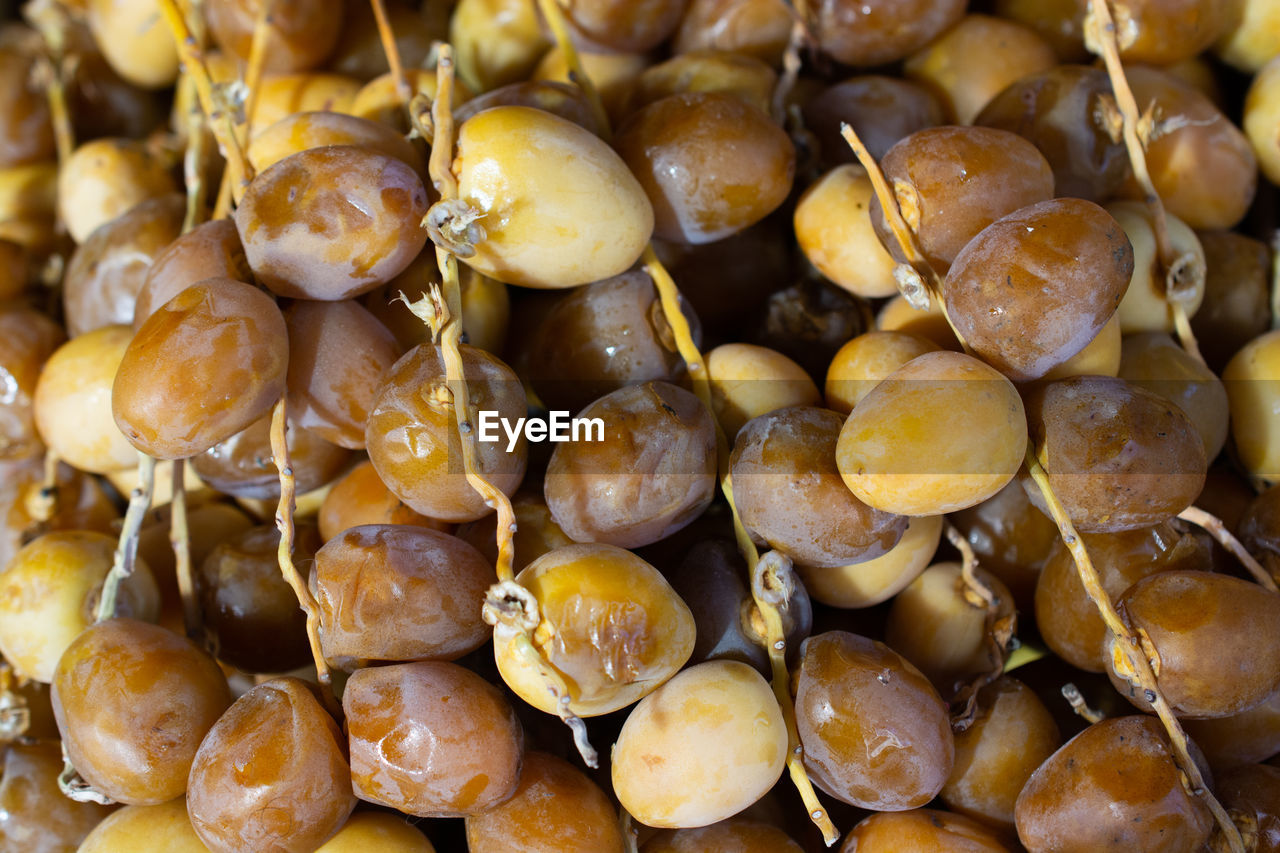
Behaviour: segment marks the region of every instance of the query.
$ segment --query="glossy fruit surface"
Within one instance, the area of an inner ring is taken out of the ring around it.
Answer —
[[[1167,295],[1166,275],[1155,232],[1156,227],[1151,211],[1140,201],[1114,201],[1107,205],[1107,210],[1123,228],[1133,250],[1133,274],[1117,312],[1124,334],[1146,331],[1173,332],[1175,322],[1173,308]],[[1172,214],[1166,214],[1166,228],[1172,252],[1178,257],[1189,255],[1193,270],[1204,262],[1204,254],[1198,238],[1186,222]],[[1192,317],[1197,311],[1202,298],[1197,290],[1183,306],[1187,315]]]
[[[843,345],[832,360],[827,371],[824,389],[827,408],[847,415],[856,404],[889,375],[915,357],[938,349],[937,345],[927,339],[903,332],[875,330],[854,337]]]
[[[1055,67],[1056,59],[1052,46],[1035,31],[1012,21],[982,14],[969,14],[935,40],[908,58],[903,69],[910,78],[931,86],[942,94],[951,116],[960,124],[975,124],[975,118],[988,102],[1010,85],[1028,76]],[[983,55],[983,62],[973,62],[975,55]]]
[[[1144,849],[1196,850],[1207,838],[1214,822],[1205,804],[1185,789],[1163,730],[1154,717],[1131,716],[1108,719],[1093,725],[1055,752],[1032,776],[1018,798],[1015,814],[1019,838],[1029,851],[1116,851]]]
[[[0,23],[0,765],[0,853],[12,825],[54,832],[73,799],[51,791],[28,797],[29,749],[65,739],[75,771],[120,801],[85,853],[433,853],[818,853],[823,835],[842,853],[1101,851],[1223,853],[1211,793],[1257,853],[1280,812],[1264,762],[1280,767],[1280,600],[1208,512],[1280,583],[1280,351],[1275,325],[1279,0],[1126,0],[1107,5],[1139,115],[1138,138],[1164,207],[1144,197],[1121,126],[1122,81],[1086,21],[1106,4],[1059,0],[175,0],[31,0]],[[1203,768],[1204,783],[1151,719],[1063,759],[1062,740],[1153,709],[1102,619],[1104,593],[1135,634]],[[139,556],[108,620],[94,623],[108,567],[133,547]],[[1075,561],[1087,549],[1102,590]]]
[[[1118,608],[1129,625],[1145,634],[1158,654],[1160,687],[1176,713],[1196,717],[1217,717],[1238,713],[1258,705],[1280,687],[1280,651],[1270,644],[1250,642],[1249,636],[1266,636],[1272,624],[1280,625],[1280,596],[1246,581],[1208,572],[1178,571],[1160,573],[1137,582],[1118,600]],[[1234,674],[1225,684],[1220,675],[1225,668]],[[1133,692],[1122,688],[1122,696]]]
[[[206,735],[192,764],[187,793],[187,809],[197,834],[214,851],[312,851],[339,829],[357,803],[350,784],[350,771],[341,747],[341,732],[304,681],[284,677],[259,684],[237,700]]]
[[[419,662],[361,669],[348,681],[343,698],[350,751],[352,785],[359,798],[421,816],[464,816],[482,812],[511,798],[518,785],[523,749],[523,732],[517,717],[498,689],[467,669],[445,662]]]
[[[585,420],[582,437],[557,444],[547,467],[544,490],[547,505],[557,524],[575,541],[604,543],[624,547],[637,547],[655,542],[691,523],[711,503],[715,482],[715,437],[713,416],[692,393],[666,382],[649,382],[613,391],[581,411],[577,417]],[[590,420],[595,418],[600,427],[595,433]]]
[[[79,848],[79,853],[112,853],[125,849],[142,853],[208,853],[208,849],[196,834],[188,816],[185,798],[179,797],[157,805],[145,806],[130,805],[117,810],[97,825]]]
[[[1117,378],[1085,376],[1050,383],[1028,394],[1026,410],[1033,444],[1051,485],[1077,527],[1084,532],[1109,532],[1148,526],[1170,518],[1190,505],[1201,490],[1207,468],[1201,437],[1183,411],[1164,398]],[[1033,503],[1045,509],[1039,490],[1028,479],[1023,482]],[[1099,410],[1111,413],[1105,420],[1095,416]]]
[[[1217,782],[1218,795],[1225,807],[1233,813],[1242,815],[1245,826],[1256,826],[1257,850],[1261,853],[1271,853],[1280,848],[1280,768],[1266,765],[1244,765],[1225,774]]]
[[[63,796],[58,788],[58,777],[62,770],[62,755],[55,740],[5,746],[0,784],[0,844],[7,849],[29,851],[33,853],[60,853],[75,850],[95,826],[111,812],[97,803],[77,803]]]
[[[1274,414],[1276,395],[1276,380],[1280,375],[1280,330],[1261,335],[1246,344],[1229,362],[1222,375],[1227,391],[1232,415],[1231,432],[1242,463],[1249,473],[1270,481],[1280,480],[1280,434]]]
[[[643,272],[635,271],[575,288],[561,297],[536,326],[525,357],[528,364],[527,374],[540,398],[549,409],[566,409],[575,414],[601,397],[624,386],[655,380],[674,381],[684,370],[669,326],[651,278]]]
[[[1192,327],[1199,340],[1206,359],[1218,373],[1243,344],[1266,331],[1266,303],[1272,253],[1262,241],[1232,232],[1214,231],[1197,233],[1206,261],[1206,279],[1204,299],[1192,320]]]
[[[364,460],[354,465],[331,485],[320,508],[317,521],[322,540],[326,542],[350,528],[365,524],[390,524],[419,525],[448,532],[452,525],[425,517],[411,509],[392,493],[381,480],[371,462]]]
[[[818,389],[803,367],[783,354],[767,347],[739,343],[722,345],[707,353],[707,369],[711,384],[712,402],[717,421],[730,439],[734,438],[745,423],[758,416],[792,406],[813,406],[822,402]]]
[[[184,794],[192,762],[204,736],[232,702],[226,679],[212,658],[186,639],[158,626],[122,617],[97,623],[82,632],[62,656],[54,673],[52,696],[54,711],[69,759],[84,778],[98,790],[118,801],[136,805],[154,805]]]
[[[539,600],[541,621],[530,638],[546,660],[570,685],[571,710],[582,717],[602,714],[626,707],[654,690],[679,670],[692,653],[696,628],[688,608],[657,570],[630,552],[612,545],[571,545],[548,552],[521,571],[516,579]],[[556,711],[555,702],[537,671],[511,645],[516,639],[507,627],[495,629],[495,654],[502,677],[526,702],[550,714]]]
[[[1179,407],[1192,421],[1203,442],[1206,460],[1214,460],[1225,445],[1228,432],[1228,397],[1223,383],[1211,370],[1180,347],[1170,336],[1157,333],[1130,335],[1123,343],[1119,376],[1167,399]]]
[[[824,51],[841,63],[863,67],[882,65],[901,59],[927,43],[961,18],[966,4],[957,0],[924,0],[855,2],[851,0],[822,0],[812,8],[813,23]]]
[[[867,213],[873,194],[872,184],[861,166],[846,164],[829,171],[806,190],[796,208],[794,223],[797,241],[805,255],[825,276],[854,294],[870,298],[896,295],[898,289],[893,276],[895,261],[876,236]]]
[[[212,279],[185,290],[144,322],[125,351],[113,385],[112,406],[117,425],[134,446],[156,458],[172,459],[190,457],[228,438],[265,415],[284,392],[288,352],[285,322],[273,300],[257,289],[231,279]],[[191,393],[174,393],[179,388]]]
[[[360,853],[375,849],[384,853],[435,853],[436,849],[427,838],[404,817],[384,812],[362,812],[352,814],[339,832],[318,849],[315,853]]]
[[[980,691],[976,718],[969,728],[956,734],[956,760],[950,777],[939,795],[949,808],[988,826],[1007,829],[1013,826],[1016,799],[1030,776],[1062,744],[1058,728],[1049,711],[1031,688],[1009,676],[1004,676]]]
[[[466,823],[467,842],[469,853],[533,853],[553,849],[567,853],[621,853],[624,847],[615,812],[605,793],[572,764],[547,753],[531,751],[524,755],[519,784],[510,800],[485,812],[468,817]]]
[[[483,273],[502,282],[540,288],[563,288],[600,280],[623,272],[636,261],[653,231],[653,210],[640,185],[617,154],[592,133],[562,118],[528,107],[507,106],[490,109],[464,122],[458,130],[458,146],[453,168],[459,182],[460,197],[480,215],[487,237],[464,262]]]
[[[1028,614],[1037,582],[1059,534],[1053,522],[1031,503],[1020,483],[1015,480],[990,499],[974,507],[949,516],[949,520],[967,539],[981,565],[1005,583],[1013,594],[1019,610]]]
[[[58,324],[34,310],[20,307],[0,311],[0,374],[6,391],[0,399],[0,459],[21,459],[36,455],[41,444],[34,413],[34,399],[43,365],[65,338],[65,334]]]
[[[730,461],[735,503],[746,527],[795,560],[809,566],[834,567],[858,563],[884,555],[898,542],[907,526],[906,517],[870,508],[848,490],[836,465],[836,449],[843,419],[836,412],[800,405],[771,412],[749,421],[738,435]]]
[[[1053,197],[1053,174],[1047,161],[1031,143],[1009,131],[978,127],[937,127],[917,131],[894,145],[880,162],[908,226],[917,234],[924,257],[940,271],[944,271],[968,241],[994,221],[1021,208]],[[892,252],[897,250],[878,200],[872,201],[871,219],[883,243]]]
[[[907,515],[927,515],[964,509],[991,497],[1009,482],[1022,464],[1027,430],[1022,401],[1010,381],[980,360],[959,353],[939,352],[920,355],[890,375],[859,401],[842,428],[836,449],[837,465],[846,484],[860,500],[875,508]]]
[[[619,129],[616,143],[624,160],[638,178],[654,208],[656,237],[685,243],[702,244],[726,237],[758,222],[781,204],[791,189],[795,166],[794,148],[784,132],[762,112],[732,95],[719,93],[673,94],[638,111]],[[720,155],[727,146],[737,153],[731,160]],[[698,181],[689,182],[689,175],[699,175]]]
[[[1100,331],[1119,306],[1133,271],[1133,254],[1121,225],[1100,206],[1080,199],[1054,199],[1017,210],[986,227],[956,255],[942,289],[949,317],[960,335],[979,356],[1016,382],[1038,379],[1082,350]]]
[[[706,48],[732,51],[756,57],[776,65],[786,47],[791,21],[788,11],[774,0],[690,0],[682,22],[673,40],[673,47],[677,53]]]
[[[162,88],[172,84],[179,73],[178,54],[171,35],[158,15],[148,5],[124,0],[93,0],[87,4],[88,23],[95,42],[112,68],[124,79],[135,85],[146,88]]]
[[[375,470],[390,490],[413,510],[429,517],[452,522],[472,521],[492,511],[465,478],[461,445],[440,347],[425,343],[409,351],[393,365],[374,401],[366,423],[366,445]],[[465,345],[460,349],[471,405],[475,411],[491,411],[512,424],[527,414],[527,404],[523,387],[509,367],[494,356]],[[526,467],[526,442],[522,433],[509,453],[506,440],[478,443],[478,467],[496,487],[510,495],[520,483]]]
[[[295,593],[282,576],[278,561],[279,534],[274,525],[258,525],[239,533],[227,532],[225,539],[212,547],[198,566],[196,581],[209,647],[221,661],[249,673],[285,672],[306,665],[311,658],[305,623],[306,615],[299,606]],[[302,522],[296,530],[294,560],[303,564],[310,560],[318,544],[315,526]]]
[[[0,76],[5,82],[3,100],[0,104],[0,112],[9,118],[0,137],[0,163],[3,167],[16,166],[48,159],[54,152],[53,129],[47,102],[38,89],[30,84],[30,76],[35,57],[15,50],[5,53],[0,62]]]
[[[988,643],[988,611],[981,598],[968,586],[958,562],[940,562],[929,567],[894,598],[885,627],[885,642],[919,668],[944,697],[951,698],[963,684],[998,667],[1001,662]],[[1015,608],[1013,596],[1004,584],[979,566],[973,572],[974,579],[993,596],[995,607],[990,617],[993,623],[1011,624]]]
[[[147,318],[164,304],[190,286],[209,278],[228,278],[240,281],[251,281],[251,271],[233,221],[222,219],[203,223],[169,243],[167,247],[158,253],[147,270],[143,285],[136,295],[132,325],[135,333]]]
[[[135,312],[137,296],[144,286],[151,267],[180,232],[185,203],[182,195],[171,193],[143,201],[95,230],[77,247],[68,264],[62,297],[68,333],[74,336],[105,326],[131,323]]]
[[[278,500],[280,494],[279,471],[271,445],[272,415],[260,418],[241,431],[192,458],[191,469],[208,485],[226,494],[242,498],[265,500]],[[350,460],[351,452],[322,438],[313,431],[299,427],[290,416],[286,421],[286,439],[298,494],[305,494],[331,482]]]
[[[326,111],[295,112],[269,126],[256,131],[246,153],[256,170],[262,171],[298,151],[330,145],[359,145],[403,161],[421,175],[425,175],[425,164],[421,155],[413,145],[387,125],[343,113]]]
[[[1053,168],[1056,194],[1103,203],[1118,190],[1130,170],[1122,143],[1111,139],[1102,119],[1101,99],[1110,95],[1110,85],[1104,70],[1080,65],[1061,65],[1023,78],[994,96],[975,119],[976,124],[1012,131],[1033,142]]]
[[[1155,102],[1164,115],[1172,121],[1171,132],[1152,142],[1147,155],[1152,179],[1169,212],[1182,219],[1193,228],[1230,228],[1240,222],[1257,189],[1257,160],[1244,134],[1212,102],[1188,85],[1155,68],[1137,66],[1127,73],[1135,97],[1142,103]],[[1215,151],[1212,161],[1204,159],[1202,152]]]
[[[641,853],[692,853],[711,850],[715,851],[730,850],[740,853],[799,853],[803,849],[782,830],[775,826],[740,816],[736,816],[704,827],[664,831],[657,834],[641,847]]]
[[[287,297],[326,300],[345,299],[367,291],[398,274],[424,245],[428,236],[419,223],[427,209],[426,192],[418,175],[401,160],[358,146],[332,146],[301,151],[275,164],[253,179],[234,217],[250,265],[257,277],[275,293]]]
[[[491,565],[474,548],[456,537],[421,526],[384,524],[352,527],[330,540],[316,553],[312,584],[320,609],[321,647],[327,659],[338,665],[360,661],[452,660],[478,648],[492,633],[479,616],[486,589],[498,580]]]
[[[751,667],[734,661],[711,661],[686,670],[640,702],[628,717],[613,749],[612,776],[614,789],[624,807],[646,825],[658,827],[698,827],[729,817],[758,800],[780,776],[785,764],[787,748],[786,727],[775,699],[764,679]]]
[[[1006,853],[1009,849],[996,834],[986,829],[976,822],[962,816],[934,809],[915,809],[902,812],[883,812],[871,815],[857,824],[846,837],[840,853],[885,853],[907,849],[929,850],[944,853]]]
[[[1108,633],[1095,605],[1089,599],[1070,553],[1061,542],[1054,540],[1036,585],[1034,613],[1041,635],[1055,654],[1077,668],[1094,672],[1103,672]],[[1107,594],[1116,599],[1136,582],[1157,572],[1184,569],[1205,569],[1210,565],[1208,551],[1192,537],[1181,534],[1165,521],[1153,526],[1118,532],[1082,534],[1082,539]]]
[[[916,808],[930,801],[942,788],[953,767],[955,747],[945,704],[925,677],[912,664],[882,643],[846,632],[834,631],[813,636],[805,643],[795,689],[797,724],[807,771],[816,785],[841,801],[873,810],[894,811]]]
[[[284,313],[290,347],[287,382],[290,415],[300,426],[339,446],[360,450],[365,444],[365,426],[377,389],[402,352],[390,331],[371,313],[354,301],[296,302]]]
[[[568,19],[577,31],[591,41],[615,51],[629,51],[642,52],[652,49],[666,39],[678,24],[686,4],[684,0],[574,0],[566,9]]]
[[[944,109],[938,97],[928,88],[905,79],[877,74],[861,74],[833,84],[804,104],[802,110],[806,126],[817,138],[824,164],[831,165],[856,163],[856,157],[841,135],[840,126],[844,121],[853,126],[873,157],[879,162],[895,143],[919,130],[944,124]]]
[[[336,0],[291,0],[274,8],[266,30],[266,70],[276,72],[305,71],[321,63],[333,49],[343,28],[342,4]],[[211,35],[221,48],[242,61],[249,60],[255,23],[261,12],[261,6],[254,0],[214,0],[208,6],[205,14]]]
[[[731,94],[767,113],[778,77],[774,70],[763,61],[737,53],[707,50],[690,52],[677,55],[644,71],[637,80],[631,93],[630,108],[635,110],[673,94],[689,92],[722,92]]]
[[[1184,726],[1188,734],[1203,750],[1207,760],[1215,772],[1234,767],[1264,761],[1280,751],[1280,694],[1273,694],[1262,703],[1240,714],[1202,720],[1186,720]]]
[[[52,531],[32,540],[14,555],[0,575],[0,652],[20,676],[50,683],[62,654],[93,621],[102,587],[114,560],[115,538],[102,532],[82,530]],[[144,620],[154,620],[159,614],[159,595],[154,578],[144,562],[138,562],[135,573],[121,585],[118,597],[120,613]]]
[[[910,517],[907,528],[898,543],[883,556],[855,564],[836,568],[815,568],[799,565],[797,570],[814,599],[832,607],[855,608],[868,607],[888,600],[912,582],[931,562],[940,542],[944,519],[942,515]]]

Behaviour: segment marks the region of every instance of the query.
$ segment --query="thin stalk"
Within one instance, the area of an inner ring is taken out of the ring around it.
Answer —
[[[583,66],[579,55],[572,41],[563,12],[557,0],[537,0],[539,7],[568,66],[570,80],[583,91],[606,141],[610,140],[610,122],[599,93]]]
[[[679,353],[685,362],[695,392],[714,419],[717,444],[717,468],[721,489],[731,510],[737,544],[748,566],[756,567],[781,556],[771,552],[762,559],[742,521],[733,498],[731,477],[728,464],[730,452],[727,436],[715,416],[709,378],[704,359],[692,337],[691,327],[681,309],[678,288],[650,245],[642,256],[645,270],[653,280]],[[821,830],[828,846],[838,841],[839,835],[817,798],[803,764],[803,751],[799,739],[785,658],[785,640],[778,605],[756,595],[755,600],[766,626],[765,648],[771,660],[772,687],[788,728],[789,747],[787,765],[793,782],[806,806],[811,819]],[[776,574],[777,569],[771,567],[770,572]]]
[[[967,539],[948,521],[944,521],[944,532],[949,542],[962,554],[962,577],[968,592],[978,600],[972,602],[976,606],[995,607],[998,603],[994,593],[976,574],[978,563],[976,555]]]
[[[1185,350],[1204,365],[1204,360],[1189,322],[1186,304],[1204,291],[1203,269],[1194,269],[1179,255],[1170,238],[1165,207],[1151,177],[1146,159],[1146,147],[1150,141],[1154,122],[1142,115],[1127,79],[1120,56],[1117,31],[1108,0],[1089,0],[1084,25],[1085,43],[1089,50],[1103,59],[1122,120],[1122,136],[1135,179],[1143,193],[1145,203],[1151,214],[1159,264],[1165,281],[1166,295],[1173,313],[1175,330]]]
[[[770,660],[772,689],[785,721],[788,737],[787,768],[793,784],[805,805],[809,818],[822,832],[825,844],[830,847],[840,840],[840,834],[818,799],[803,763],[803,747],[799,738],[794,704],[790,691],[790,680],[785,658],[787,646],[779,606],[784,605],[796,583],[789,559],[775,551],[769,551],[752,566],[752,593],[765,625],[766,650]]]
[[[650,244],[645,248],[642,258],[645,271],[654,282],[664,314],[671,329],[678,352],[685,363],[696,394],[709,411],[714,413],[709,376],[704,359],[692,337],[691,327],[680,305],[680,294],[677,286]]]
[[[156,460],[139,450],[139,463],[138,468],[140,483],[131,494],[116,548],[112,567],[107,575],[95,614],[96,622],[114,618],[119,589],[122,582],[132,575],[136,561],[139,532],[151,504],[154,490]]]
[[[293,590],[301,608],[306,615],[306,629],[323,699],[327,708],[336,719],[341,719],[341,711],[332,688],[331,672],[321,649],[319,634],[319,608],[304,579],[292,560],[295,537],[294,513],[296,492],[296,482],[291,463],[287,440],[287,400],[282,396],[273,409],[270,433],[272,455],[278,468],[281,494],[275,519],[280,535],[277,554],[278,563],[283,577]]]
[[[212,217],[214,220],[225,218],[230,215],[232,202],[232,190],[234,178],[229,164],[223,171],[220,181],[218,192]]]
[[[868,175],[875,193],[881,204],[883,214],[903,256],[919,279],[919,285],[924,291],[923,297],[904,282],[903,277],[895,272],[900,290],[912,305],[922,310],[927,309],[929,299],[941,299],[941,278],[925,257],[914,232],[904,219],[894,193],[880,168],[851,125],[842,122],[841,134]]]
[[[1174,323],[1175,331],[1182,346],[1192,357],[1202,365],[1206,363],[1191,325],[1185,301],[1178,299],[1170,300]]]
[[[511,500],[482,474],[478,466],[477,433],[472,420],[469,392],[460,348],[463,321],[461,291],[456,257],[447,247],[436,244],[436,257],[441,276],[441,285],[431,284],[431,294],[409,307],[430,325],[440,347],[452,407],[459,434],[466,480],[497,513],[496,536],[498,554],[495,569],[499,582],[488,590],[482,612],[486,623],[512,631],[511,651],[540,673],[542,682],[552,696],[558,717],[571,729],[578,752],[588,766],[597,767],[598,756],[588,739],[585,723],[571,710],[570,688],[556,670],[549,665],[532,641],[531,634],[540,621],[537,599],[514,579],[514,537],[516,522]],[[458,184],[451,170],[454,145],[454,123],[452,113],[454,65],[451,47],[445,43],[438,49],[437,96],[432,106],[432,148],[429,163],[430,176],[440,196],[441,210],[448,210],[458,202]]]
[[[267,41],[270,35],[275,0],[261,0],[262,4],[255,23],[248,62],[243,78],[246,90],[244,109],[245,121],[243,132],[242,143],[246,151],[252,139],[253,121],[265,67],[267,51]],[[246,181],[251,178],[251,171],[246,171],[245,176]],[[249,169],[253,168],[250,162]]]
[[[204,171],[206,155],[206,127],[203,112],[195,105],[188,116],[188,138],[183,160],[184,181],[186,192],[186,207],[182,229],[184,234],[194,229],[203,219],[207,198],[207,190],[204,179]]]
[[[894,270],[894,277],[900,293],[916,310],[928,310],[932,302],[936,302],[942,314],[965,353],[972,354],[972,350],[962,334],[951,320],[942,291],[942,278],[923,254],[915,234],[903,217],[896,196],[890,187],[881,169],[850,125],[844,122],[841,126],[842,135],[867,173],[893,235],[907,263],[899,263]]]
[[[786,49],[783,56],[783,71],[773,92],[771,100],[771,114],[778,124],[785,127],[789,116],[788,99],[796,83],[803,64],[802,50],[807,48],[813,56],[818,50],[818,43],[810,27],[810,12],[807,0],[788,0],[787,7],[793,21]]]
[[[56,147],[59,163],[66,162],[75,147],[74,138],[66,98],[64,75],[56,72],[48,90],[48,95],[55,134]]]
[[[1121,618],[1105,589],[1084,545],[1067,512],[1053,490],[1047,473],[1038,460],[1033,447],[1028,443],[1025,459],[1026,467],[1043,496],[1064,543],[1073,557],[1079,578],[1107,628],[1114,637],[1113,664],[1117,673],[1143,692],[1144,697],[1153,708],[1167,732],[1175,760],[1187,778],[1191,792],[1203,800],[1215,817],[1232,853],[1246,853],[1238,829],[1208,787],[1198,766],[1189,753],[1188,740],[1181,725],[1159,687],[1150,662],[1138,639]]]
[[[412,96],[412,91],[405,74],[400,54],[395,40],[394,33],[390,25],[383,0],[370,0],[380,40],[395,86],[396,95],[401,106],[408,106]]]
[[[215,97],[213,83],[197,40],[180,8],[175,0],[158,0],[160,11],[174,38],[183,68],[194,82],[199,102],[231,173],[230,178],[235,184],[246,183],[252,174],[252,169],[236,134],[235,117],[230,111],[221,109]]]
[[[1062,695],[1070,705],[1076,714],[1092,724],[1100,722],[1105,719],[1105,715],[1091,708],[1087,703],[1074,683],[1067,683],[1062,686],[1060,691]]]
[[[624,853],[638,853],[638,833],[635,829],[633,819],[629,812],[623,806],[619,806],[620,811],[619,824],[624,844]]]
[[[968,540],[949,522],[944,522],[944,531],[950,543],[962,554],[962,580],[964,584],[964,598],[969,605],[984,610],[984,639],[988,660],[987,669],[962,685],[951,699],[952,707],[959,707],[952,715],[952,729],[957,732],[968,730],[976,717],[978,695],[981,689],[995,681],[1004,673],[1008,649],[1015,630],[1016,617],[1001,617],[1000,603],[993,590],[977,576],[978,560]]]
[[[1273,592],[1280,592],[1275,579],[1244,547],[1242,543],[1229,531],[1222,520],[1198,507],[1192,506],[1179,513],[1178,518],[1200,527],[1210,534],[1216,541],[1237,558],[1260,585]]]
[[[771,97],[771,110],[773,119],[780,125],[785,126],[787,118],[787,101],[797,81],[802,66],[801,51],[808,39],[807,29],[804,21],[799,15],[795,14],[786,49],[783,56],[783,72],[779,77]]]
[[[449,250],[436,246],[437,264],[441,274],[442,305],[436,312],[442,357],[446,370],[446,381],[451,392],[454,416],[460,435],[465,475],[471,485],[498,514],[497,533],[498,559],[495,567],[499,582],[513,580],[515,515],[509,498],[480,472],[478,463],[477,436],[471,418],[471,404],[460,349],[463,321],[461,290],[456,258]],[[430,176],[444,204],[458,198],[458,185],[451,168],[453,156],[454,124],[451,110],[454,66],[451,48],[448,44],[440,46],[437,70],[437,97],[432,106],[434,141],[429,162]]]
[[[56,56],[50,62],[50,72],[46,90],[54,132],[57,156],[59,164],[67,162],[75,148],[74,132],[66,97],[66,81],[68,77],[67,70],[73,60],[69,58]]]
[[[185,460],[179,459],[174,461],[172,471],[172,489],[169,539],[175,558],[175,571],[183,608],[184,624],[187,635],[194,640],[201,636],[202,626],[202,616],[195,590],[191,559],[185,484]]]
[[[46,3],[29,3],[23,10],[24,17],[41,35],[45,44],[38,71],[48,102],[55,139],[56,156],[59,164],[65,163],[75,150],[74,133],[66,96],[68,81],[71,77],[77,61],[75,56],[67,52],[67,36],[70,22],[68,9],[58,0]]]
[[[532,634],[538,626],[540,619],[537,601],[529,590],[513,579],[493,585],[487,592],[481,615],[486,623],[495,627],[495,643],[508,639],[508,651],[538,673],[544,688],[552,698],[556,714],[571,731],[575,746],[586,765],[594,769],[599,767],[598,754],[590,742],[585,724],[571,709],[572,699],[568,685],[558,671],[549,664],[532,640]],[[500,632],[511,636],[500,638]]]

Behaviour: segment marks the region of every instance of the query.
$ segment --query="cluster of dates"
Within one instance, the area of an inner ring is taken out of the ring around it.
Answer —
[[[1119,0],[1099,9],[1084,0],[796,0],[278,0],[31,0],[0,35],[0,850],[35,851],[755,853],[825,849],[867,851],[1280,851],[1280,711],[1280,309],[1272,249],[1280,168],[1280,8],[1271,0]],[[604,426],[553,444],[477,438],[478,412],[512,423],[564,411]]]

